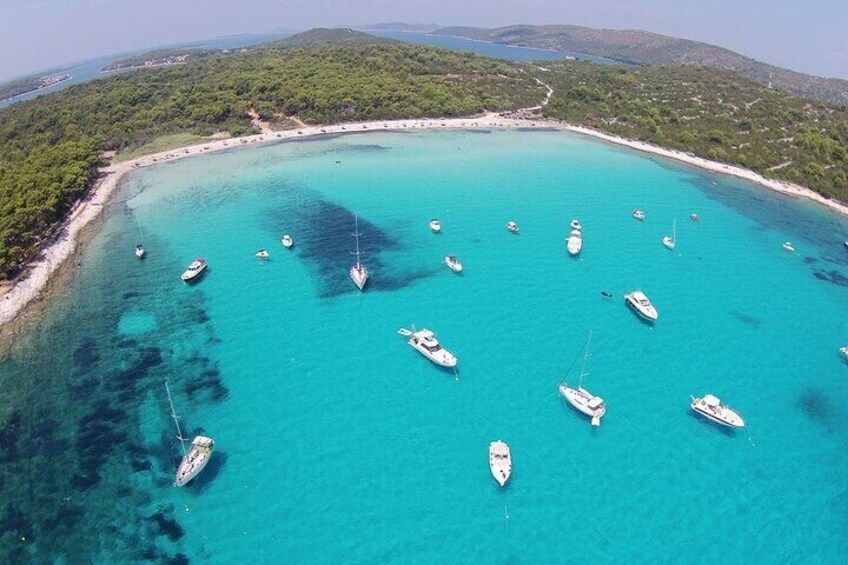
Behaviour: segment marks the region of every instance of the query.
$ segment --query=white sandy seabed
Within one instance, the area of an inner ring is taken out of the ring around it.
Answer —
[[[768,179],[753,171],[701,158],[679,151],[666,149],[647,143],[611,135],[585,127],[569,125],[559,121],[510,119],[497,114],[488,114],[478,117],[466,118],[378,121],[307,127],[296,130],[269,132],[236,138],[229,137],[115,163],[101,169],[103,175],[87,196],[75,206],[59,233],[59,237],[32,262],[23,274],[0,299],[0,326],[16,318],[27,305],[42,295],[52,275],[77,248],[83,228],[99,215],[126,173],[139,168],[202,154],[217,152],[254,143],[267,143],[326,134],[412,129],[515,128],[551,128],[575,132],[641,151],[677,160],[710,171],[735,176],[788,195],[810,199],[848,216],[848,206],[826,198],[808,188],[788,182]]]

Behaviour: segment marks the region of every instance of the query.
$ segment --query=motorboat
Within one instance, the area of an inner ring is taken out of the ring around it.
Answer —
[[[354,235],[356,242],[356,249],[354,253],[356,259],[353,265],[350,267],[349,274],[351,278],[360,291],[363,289],[369,278],[369,273],[366,267],[361,261],[361,255],[359,244],[360,233],[358,231],[358,218],[355,214],[355,231]]]
[[[706,394],[703,398],[692,398],[691,408],[697,413],[716,423],[730,427],[740,428],[745,426],[744,420],[738,412],[726,405],[722,404],[719,398],[711,394]]]
[[[270,255],[268,251],[264,249],[262,249],[255,253],[256,258],[265,259],[269,258]]]
[[[795,248],[791,242],[787,241],[788,242],[784,242],[782,246],[784,250],[791,252],[795,252]]]
[[[443,367],[452,368],[456,366],[458,361],[456,356],[449,351],[443,348],[437,339],[435,333],[425,328],[419,331],[402,328],[397,332],[405,337],[409,337],[408,344],[432,362]]]
[[[188,451],[185,448],[185,440],[182,434],[179,423],[179,418],[176,414],[167,380],[165,384],[168,399],[171,410],[171,415],[174,421],[178,432],[177,436],[182,447],[183,457],[178,467],[175,478],[174,486],[181,487],[193,480],[205,467],[210,460],[214,446],[214,440],[210,437],[199,435],[194,438]]]
[[[582,235],[580,230],[575,229],[571,233],[566,243],[567,249],[570,255],[575,256],[581,252],[583,243]]]
[[[676,219],[673,223],[672,236],[665,236],[661,239],[664,246],[671,250],[674,250],[676,246]]]
[[[580,220],[575,219],[571,221],[570,226],[573,230],[582,230],[582,227],[579,221]]]
[[[695,213],[693,213],[689,216],[692,221],[697,221],[699,220],[699,216]]]
[[[429,226],[432,232],[437,234],[441,232],[442,227],[440,222],[439,220],[434,218],[430,220]]]
[[[570,387],[564,380],[559,386],[559,392],[563,399],[567,401],[576,409],[582,413],[590,417],[592,426],[600,426],[600,421],[606,411],[606,406],[603,398],[593,395],[589,391],[582,387],[583,378],[587,375],[586,370],[586,365],[589,355],[589,348],[592,336],[592,332],[590,331],[583,349],[584,353],[583,362],[577,388]]]
[[[509,446],[501,440],[498,440],[490,443],[489,450],[489,464],[492,475],[502,488],[511,476],[511,454]]]
[[[281,238],[281,244],[288,249],[292,248],[294,244],[293,239],[290,235],[286,234]]]
[[[641,221],[645,219],[645,214],[642,210],[638,209],[634,209],[632,213],[633,218],[634,218]]]
[[[136,257],[140,259],[144,258],[145,254],[145,250],[141,244],[139,244],[135,246],[135,250],[134,252]]]
[[[462,264],[455,255],[451,254],[446,256],[444,260],[449,269],[456,273],[462,272],[463,268]]]
[[[193,261],[190,264],[182,274],[181,279],[185,282],[189,282],[197,279],[204,273],[207,267],[207,261],[203,258],[198,258]]]
[[[506,224],[506,229],[511,232],[516,234],[519,233],[519,228],[515,221],[508,221]]]
[[[653,322],[658,319],[658,312],[646,295],[641,290],[637,290],[630,293],[625,294],[624,297],[627,304],[640,316],[646,320]]]

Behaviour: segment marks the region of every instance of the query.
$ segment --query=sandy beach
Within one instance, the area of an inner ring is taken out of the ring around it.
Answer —
[[[826,198],[805,187],[783,181],[768,179],[750,170],[704,159],[682,152],[663,148],[639,141],[614,136],[592,129],[551,120],[535,119],[515,119],[496,114],[487,114],[482,116],[465,118],[386,120],[332,125],[318,125],[292,130],[260,133],[238,138],[228,137],[148,155],[131,160],[113,163],[101,169],[102,175],[86,198],[77,204],[61,228],[57,237],[10,287],[0,300],[0,326],[7,324],[16,318],[27,305],[42,297],[51,277],[74,252],[80,243],[82,232],[101,212],[108,204],[110,197],[128,172],[146,167],[199,155],[218,152],[254,144],[266,144],[317,136],[378,131],[460,129],[523,128],[556,129],[578,133],[648,153],[676,160],[710,171],[735,176],[787,195],[810,199],[848,216],[848,206]]]

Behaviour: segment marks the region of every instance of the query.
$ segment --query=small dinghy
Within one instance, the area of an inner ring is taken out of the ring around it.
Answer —
[[[498,440],[490,443],[489,450],[489,464],[492,475],[502,488],[511,476],[511,453],[508,445],[500,440]]]
[[[740,428],[746,425],[741,415],[733,409],[726,405],[722,404],[719,398],[711,394],[707,394],[702,398],[692,398],[691,408],[697,413],[716,423],[726,426]]]
[[[455,255],[451,254],[446,256],[444,260],[446,264],[450,270],[456,273],[461,273],[463,269],[463,265],[462,264]]]
[[[137,244],[135,248],[135,256],[140,259],[144,258],[145,254],[145,250],[141,244]]]
[[[634,218],[641,221],[645,219],[645,214],[642,210],[638,209],[634,209],[632,214],[633,218]]]
[[[695,213],[693,213],[690,215],[690,219],[693,221],[697,221],[699,220],[699,216]]]
[[[431,231],[436,234],[440,233],[442,228],[441,224],[439,220],[434,218],[430,220],[429,226]]]
[[[582,230],[582,227],[579,221],[580,220],[575,219],[571,221],[570,226],[573,230]]]
[[[268,251],[264,249],[257,251],[255,255],[258,258],[262,259],[266,259],[270,256]]]
[[[844,358],[848,359],[848,346],[844,346],[839,349],[840,352]]]
[[[519,233],[519,228],[515,221],[508,221],[506,224],[506,229],[512,233],[516,233],[515,234]]]
[[[290,235],[286,234],[281,239],[281,244],[288,249],[292,248],[294,244],[292,237]]]
[[[606,291],[606,290],[601,292],[601,295],[606,298],[612,298],[613,296],[613,295],[610,291]]]
[[[787,251],[791,252],[795,252],[795,248],[791,242],[788,241],[783,243],[782,248]]]

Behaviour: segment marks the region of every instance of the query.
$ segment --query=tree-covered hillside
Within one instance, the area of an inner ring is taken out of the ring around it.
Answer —
[[[544,90],[520,67],[491,59],[434,48],[393,43],[357,41],[354,46],[308,49],[263,48],[246,53],[210,56],[178,66],[138,70],[71,87],[66,90],[15,105],[0,111],[0,277],[10,277],[41,247],[43,237],[93,182],[102,150],[121,150],[140,146],[164,135],[183,132],[207,135],[222,131],[235,135],[251,132],[249,110],[254,107],[262,116],[273,120],[295,115],[306,122],[323,123],[369,119],[457,116],[534,104],[544,96]]]
[[[646,67],[628,68],[579,62],[565,62],[552,65],[544,77],[556,91],[545,111],[545,115],[589,126],[626,137],[638,139],[751,169],[768,177],[788,180],[811,188],[827,196],[848,202],[848,108],[794,97],[730,73],[702,67]]]

